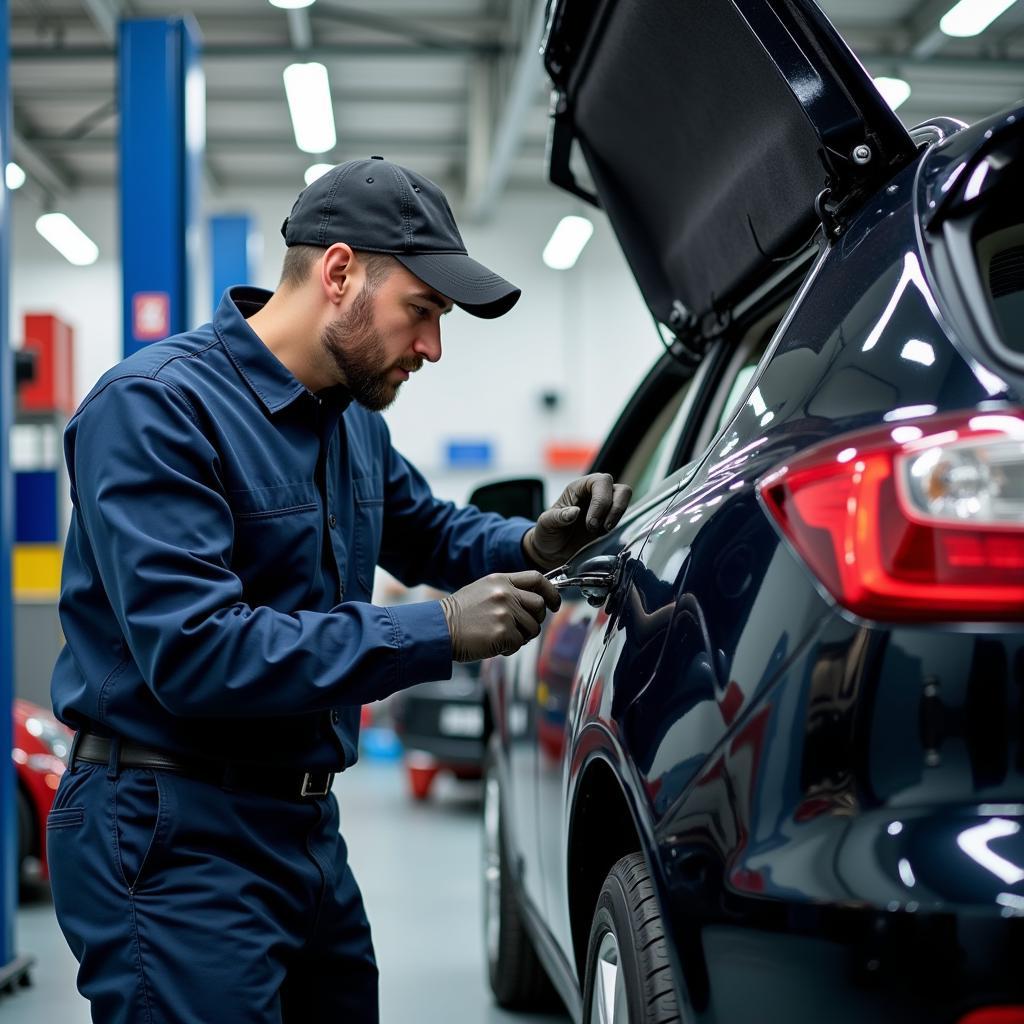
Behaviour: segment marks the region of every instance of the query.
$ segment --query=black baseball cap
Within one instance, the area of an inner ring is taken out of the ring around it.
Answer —
[[[522,291],[469,256],[442,189],[425,177],[379,156],[339,164],[301,191],[281,229],[287,246],[309,245],[327,248],[340,241],[358,250],[390,254],[426,284],[474,316],[495,319],[512,309]]]

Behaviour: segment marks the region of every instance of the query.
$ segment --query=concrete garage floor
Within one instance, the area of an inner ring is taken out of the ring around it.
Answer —
[[[567,1017],[512,1015],[494,1008],[485,982],[481,941],[478,857],[480,852],[480,786],[440,777],[427,805],[415,805],[407,796],[398,764],[364,761],[336,781],[343,827],[371,921],[381,974],[381,1024],[509,1024],[566,1024]],[[88,1006],[75,989],[76,964],[60,933],[48,900],[21,907],[17,923],[17,952],[36,956],[32,987],[0,1000],[0,1020],[7,1024],[88,1024]]]

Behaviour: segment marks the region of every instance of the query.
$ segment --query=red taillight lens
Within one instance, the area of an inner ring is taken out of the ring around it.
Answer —
[[[902,423],[851,435],[810,450],[758,483],[763,503],[810,568],[841,604],[865,618],[892,620],[1024,620],[1024,414],[1014,411],[975,413]]]
[[[959,1024],[1024,1024],[1024,1006],[997,1006],[975,1010],[960,1018]]]

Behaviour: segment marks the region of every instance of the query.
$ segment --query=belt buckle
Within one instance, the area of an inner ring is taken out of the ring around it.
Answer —
[[[316,784],[313,778],[322,774],[318,772],[306,772],[303,778],[300,793],[301,797],[326,797],[330,792],[334,777],[334,773],[323,773],[324,777],[324,784],[322,789],[317,788],[313,788]]]

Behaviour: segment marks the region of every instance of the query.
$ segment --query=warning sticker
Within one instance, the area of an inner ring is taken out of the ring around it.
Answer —
[[[145,341],[162,340],[170,334],[170,297],[168,293],[160,292],[146,292],[133,295],[133,335],[136,340]]]

